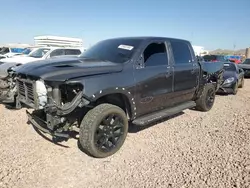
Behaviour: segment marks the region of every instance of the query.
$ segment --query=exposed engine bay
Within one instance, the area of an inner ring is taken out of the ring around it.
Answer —
[[[28,116],[33,120],[37,118],[46,126],[43,127],[48,127],[50,131],[56,135],[60,134],[62,138],[63,137],[67,137],[67,134],[64,135],[63,132],[68,131],[74,126],[78,128],[78,122],[82,116],[78,112],[84,113],[82,107],[89,105],[89,101],[83,97],[83,86],[80,84],[63,84],[65,83],[51,85],[40,79],[32,79],[19,77],[16,79],[17,87],[17,106],[25,105],[25,106],[33,108],[36,116],[32,115],[27,112]],[[31,123],[36,123],[35,121]]]

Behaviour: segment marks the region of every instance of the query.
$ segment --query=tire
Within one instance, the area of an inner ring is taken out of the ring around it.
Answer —
[[[114,105],[108,104],[100,104],[88,112],[84,117],[81,123],[80,127],[79,136],[79,140],[83,150],[87,152],[90,155],[97,158],[104,158],[112,155],[120,149],[124,142],[126,138],[128,130],[128,120],[125,112],[119,107]],[[105,149],[106,145],[109,148],[111,144],[112,146],[109,150]],[[115,135],[119,135],[121,136],[116,140]],[[105,120],[108,115],[109,118]],[[116,144],[112,143],[116,142]]]
[[[244,78],[241,79],[241,85],[240,83],[239,88],[243,88],[244,86]]]
[[[233,87],[233,89],[232,87],[233,91],[232,94],[235,95],[237,94],[239,85],[238,84],[238,80]]]
[[[205,112],[209,111],[213,106],[215,100],[215,96],[216,90],[215,92],[215,87],[212,83],[208,83],[204,88],[202,93],[200,97],[196,100],[196,108],[195,106],[196,110],[197,110]]]

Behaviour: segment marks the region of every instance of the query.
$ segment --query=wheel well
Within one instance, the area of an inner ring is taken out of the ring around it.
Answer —
[[[94,105],[98,105],[103,103],[107,103],[112,104],[118,106],[122,109],[124,110],[128,117],[129,118],[133,117],[132,116],[132,113],[130,103],[128,97],[126,95],[118,93],[114,94],[109,94],[101,97],[95,102],[96,104]]]

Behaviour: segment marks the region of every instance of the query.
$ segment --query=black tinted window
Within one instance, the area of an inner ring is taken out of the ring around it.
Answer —
[[[104,60],[116,63],[123,63],[131,59],[134,53],[142,41],[142,39],[127,39],[123,38],[125,39],[112,39],[101,41],[85,51],[85,52],[80,56],[84,58],[93,59]]]
[[[168,64],[168,60],[166,50],[165,44],[163,43],[150,43],[152,44],[148,45],[146,49],[145,49],[143,54],[145,66],[153,66],[166,65]]]
[[[51,51],[50,57],[52,57],[64,55],[64,50],[62,49],[58,49],[54,50],[52,53]]]
[[[184,42],[176,41],[172,41],[171,44],[174,57],[176,65],[177,64],[183,64],[191,62],[192,58],[188,44]]]
[[[65,49],[65,55],[80,55],[81,53],[81,51],[77,49]]]

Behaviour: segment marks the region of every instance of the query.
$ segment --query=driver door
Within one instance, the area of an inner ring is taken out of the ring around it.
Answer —
[[[151,41],[145,48],[143,52],[140,56],[140,60],[136,63],[134,71],[135,78],[136,84],[136,95],[135,97],[138,116],[153,112],[161,109],[171,105],[171,101],[166,99],[172,94],[173,90],[173,77],[171,65],[168,54],[167,46],[165,41]]]

